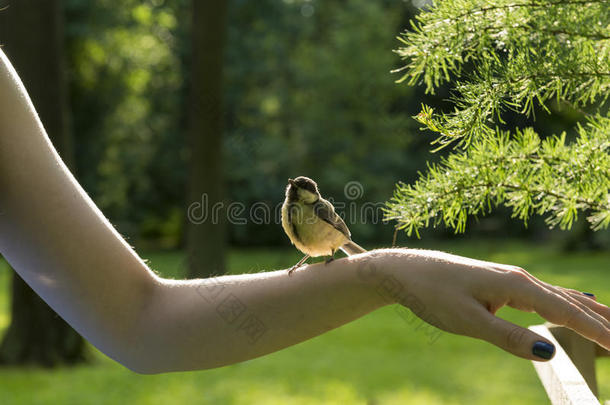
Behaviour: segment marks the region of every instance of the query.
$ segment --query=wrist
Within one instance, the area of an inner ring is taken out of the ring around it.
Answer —
[[[349,257],[354,264],[357,281],[365,284],[367,292],[371,298],[379,307],[396,303],[400,301],[400,297],[404,292],[406,287],[396,276],[392,263],[396,260],[396,256],[405,254],[403,249],[378,249],[353,257]]]

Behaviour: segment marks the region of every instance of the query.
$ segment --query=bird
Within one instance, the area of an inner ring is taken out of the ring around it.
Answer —
[[[310,257],[329,256],[327,263],[333,260],[336,252],[339,248],[348,255],[352,255],[366,252],[366,250],[351,240],[351,233],[342,218],[336,213],[333,205],[321,196],[316,181],[304,176],[300,176],[293,179],[289,179],[281,212],[281,220],[283,228],[293,245],[305,255],[302,259],[288,270],[289,275],[298,268]]]

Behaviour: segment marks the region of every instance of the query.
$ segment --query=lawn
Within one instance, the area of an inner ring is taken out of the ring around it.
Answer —
[[[405,321],[394,307],[386,307],[350,324],[288,349],[262,358],[214,370],[147,376],[134,374],[93,349],[93,364],[52,370],[8,368],[0,370],[0,401],[4,404],[84,404],[128,403],[143,404],[192,403],[197,404],[505,404],[534,404],[547,403],[546,395],[529,361],[516,358],[487,343],[443,333],[438,340],[431,343],[417,321]],[[595,293],[602,302],[610,303],[610,253],[560,253],[551,247],[520,243],[462,241],[439,244],[435,248],[483,259],[520,265],[545,281]],[[271,270],[290,266],[300,256],[291,250],[242,250],[231,251],[229,265],[232,272]],[[178,252],[151,252],[142,254],[161,275],[180,277],[184,257]],[[8,324],[7,308],[8,272],[3,266],[0,270],[0,331]],[[598,375],[602,399],[610,400],[610,359],[598,360]],[[499,315],[523,325],[541,323],[540,317],[503,308]]]

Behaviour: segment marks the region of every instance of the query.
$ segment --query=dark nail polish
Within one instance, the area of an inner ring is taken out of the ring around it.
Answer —
[[[543,341],[538,341],[533,345],[532,352],[534,355],[546,360],[551,359],[555,351],[555,347],[551,344],[547,343]]]
[[[588,296],[591,297],[595,297],[595,295],[591,293],[586,292],[582,292],[583,294]]]

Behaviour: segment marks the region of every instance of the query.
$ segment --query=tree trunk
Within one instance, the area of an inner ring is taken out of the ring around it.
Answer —
[[[227,4],[222,0],[212,0],[206,1],[192,0],[192,24],[191,95],[189,106],[189,117],[188,140],[190,154],[189,159],[189,173],[187,197],[188,211],[186,230],[186,238],[189,272],[189,277],[204,277],[225,273],[226,229],[226,208],[224,200],[223,183],[222,134],[223,129],[222,80],[223,50],[225,37]]]
[[[52,142],[68,166],[72,166],[73,159],[72,144],[68,128],[67,90],[63,64],[63,22],[60,0],[19,0],[10,2],[0,1],[0,6],[8,6],[0,12],[0,43],[23,81]],[[11,323],[0,345],[0,364],[22,364],[29,363],[51,366],[61,363],[73,363],[85,360],[85,341],[39,297],[15,272],[12,280]]]
[[[0,364],[10,365],[23,364],[33,364],[51,367],[60,364],[72,364],[84,361],[86,357],[84,340],[37,295],[17,274],[13,273],[12,281],[11,318],[11,323],[0,345]]]

